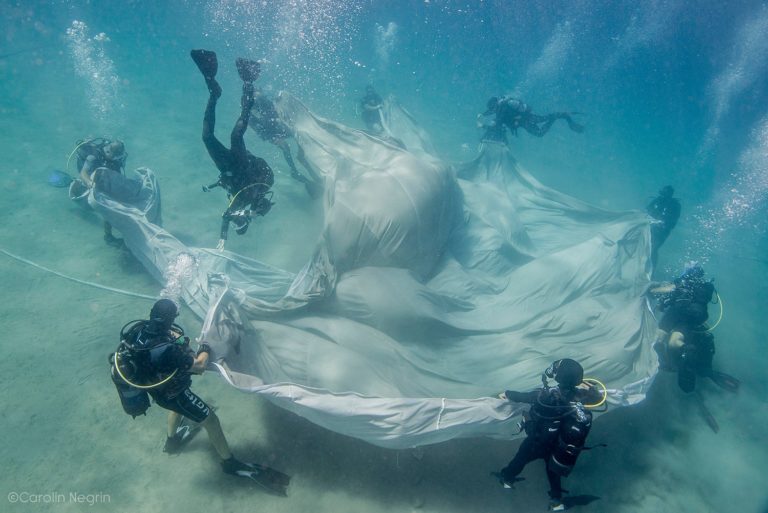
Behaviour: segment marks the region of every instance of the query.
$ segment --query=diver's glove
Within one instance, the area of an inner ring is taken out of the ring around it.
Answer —
[[[223,251],[226,241],[226,239],[220,239],[218,242],[216,249],[219,251]]]
[[[202,187],[202,191],[205,192],[210,192],[211,189],[207,186],[203,185]]]
[[[204,342],[199,344],[198,349],[196,353],[196,356],[198,356],[202,353],[208,353],[209,355],[213,352],[212,351],[211,347],[206,343]]]

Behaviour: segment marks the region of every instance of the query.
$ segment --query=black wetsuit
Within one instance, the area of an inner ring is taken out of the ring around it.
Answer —
[[[713,370],[712,365],[715,352],[714,336],[703,325],[708,319],[708,304],[712,301],[715,291],[713,283],[703,279],[689,278],[684,275],[674,281],[675,289],[660,299],[659,309],[664,313],[658,327],[669,333],[675,331],[683,334],[683,348],[678,352],[664,353],[666,360],[661,362],[664,367],[677,368],[679,387],[686,392],[692,392],[695,388],[695,376],[710,376]]]
[[[380,95],[374,92],[369,92],[360,100],[361,116],[363,121],[368,130],[375,133],[380,133],[383,129],[380,106],[382,105],[383,101]],[[371,108],[378,106],[380,108]]]
[[[713,360],[715,352],[714,336],[710,333],[702,329],[684,333],[684,338],[685,342],[681,350],[674,363],[678,370],[678,385],[685,392],[691,392],[695,390],[696,380],[696,376],[711,377],[713,372]]]
[[[131,367],[135,365],[136,371],[129,379],[138,381],[142,384],[159,383],[175,371],[176,373],[169,381],[157,387],[147,390],[157,405],[180,414],[196,422],[202,422],[207,418],[211,411],[208,405],[190,390],[191,382],[190,369],[195,361],[195,354],[189,347],[188,339],[179,334],[184,332],[176,326],[165,333],[154,333],[151,328],[152,324],[148,321],[143,321],[136,324],[126,335],[127,344],[137,349],[121,357],[121,368],[127,367],[125,359],[131,359]]]
[[[658,222],[651,223],[651,236],[652,262],[655,267],[658,256],[658,250],[666,240],[678,221],[681,213],[681,205],[676,197],[660,195],[652,200],[648,205],[646,209],[647,213]]]
[[[684,276],[674,280],[675,289],[660,298],[659,309],[664,314],[658,326],[663,330],[669,332],[673,330],[684,332],[699,329],[708,320],[708,305],[712,300],[715,290],[713,282],[700,279],[689,279]]]
[[[576,389],[562,390],[558,387],[552,387],[524,393],[512,391],[505,391],[506,398],[514,402],[532,404],[524,425],[527,436],[520,446],[514,458],[501,472],[502,479],[508,483],[514,483],[515,479],[522,471],[527,464],[537,459],[542,459],[548,463],[557,445],[561,423],[567,416],[579,413],[589,417],[591,424],[591,413],[585,410],[581,404],[573,401],[577,393]],[[562,498],[561,475],[556,472],[547,463],[546,472],[550,487],[549,494],[552,499],[558,500]]]
[[[114,141],[104,138],[93,138],[84,140],[77,141],[77,170],[83,170],[88,161],[88,172],[95,174],[96,170],[101,168],[110,170],[124,180],[129,180],[125,177],[124,170],[127,154],[124,150],[120,156],[112,159],[108,159],[105,153],[104,149]],[[121,245],[121,240],[114,237],[112,233],[112,225],[105,220],[103,224],[104,230],[104,239],[108,244],[117,245]],[[115,197],[118,201],[125,202],[121,198]],[[89,162],[88,157],[94,157]],[[159,225],[162,223],[155,223]]]
[[[218,97],[212,88],[205,112],[202,137],[207,150],[220,173],[219,180],[207,188],[221,186],[226,190],[231,200],[230,204],[223,214],[220,238],[226,240],[230,221],[234,221],[238,227],[237,231],[240,235],[247,230],[251,217],[247,211],[248,207],[254,215],[265,215],[273,205],[265,196],[274,182],[273,172],[268,164],[262,159],[253,155],[246,149],[244,138],[254,101],[252,84],[244,84],[241,102],[241,114],[231,133],[231,148],[227,149],[214,135],[215,119],[215,110]],[[209,80],[215,84],[214,79]]]

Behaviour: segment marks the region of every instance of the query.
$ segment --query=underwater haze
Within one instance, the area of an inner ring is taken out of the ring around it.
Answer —
[[[221,88],[217,133],[223,140],[239,114],[240,83],[233,63],[238,56],[262,60],[258,86],[271,96],[287,90],[316,115],[362,130],[358,104],[369,83],[383,96],[392,94],[430,136],[438,156],[446,162],[467,162],[478,156],[481,134],[475,123],[490,96],[510,95],[523,99],[536,112],[571,111],[586,130],[580,135],[559,122],[541,139],[522,130],[508,142],[516,160],[545,185],[608,211],[642,210],[662,186],[672,185],[683,206],[680,221],[661,251],[653,279],[670,280],[693,260],[703,265],[722,299],[722,318],[716,329],[716,366],[742,381],[737,395],[703,381],[697,391],[720,426],[715,434],[702,418],[699,402],[679,390],[674,374],[659,373],[645,401],[597,417],[587,443],[608,445],[584,453],[563,486],[589,503],[572,507],[583,512],[768,512],[768,398],[766,329],[760,325],[768,300],[768,3],[760,1],[566,1],[316,0],[0,1],[0,150],[0,275],[2,279],[0,391],[4,410],[0,510],[10,512],[242,511],[331,513],[547,511],[547,484],[541,461],[530,464],[513,490],[503,489],[488,473],[501,469],[514,455],[521,440],[459,439],[412,449],[385,449],[320,427],[257,396],[239,393],[212,372],[195,378],[193,390],[214,405],[234,451],[293,475],[288,498],[272,496],[221,474],[215,452],[203,434],[177,456],[163,453],[166,416],[159,406],[134,420],[121,410],[107,364],[125,322],[145,317],[162,287],[131,253],[104,244],[101,218],[70,200],[64,187],[51,187],[55,171],[78,174],[71,152],[80,138],[108,135],[126,142],[129,169],[145,165],[155,171],[162,190],[164,228],[189,247],[216,248],[225,200],[222,191],[201,192],[218,174],[200,139],[207,89],[188,52],[199,47],[218,52]],[[248,150],[265,159],[275,172],[275,205],[269,215],[256,218],[245,236],[230,235],[226,249],[295,274],[311,258],[323,226],[323,209],[292,176],[279,149],[247,131]],[[184,307],[178,320],[192,337],[200,332],[202,321]]]

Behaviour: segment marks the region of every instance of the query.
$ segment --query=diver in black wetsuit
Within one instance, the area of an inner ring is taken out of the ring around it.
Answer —
[[[542,376],[543,388],[530,392],[504,391],[499,397],[514,402],[531,404],[523,425],[526,436],[513,460],[499,472],[494,474],[505,488],[511,488],[526,465],[537,459],[543,459],[546,463],[546,472],[550,487],[550,511],[562,511],[566,509],[562,501],[561,477],[569,475],[581,450],[591,427],[592,415],[581,402],[594,403],[599,401],[601,394],[596,390],[583,384],[583,368],[579,363],[571,359],[562,359],[554,362]],[[548,378],[555,378],[557,386],[552,387],[548,385]]]
[[[306,160],[302,147],[298,147],[297,159],[307,171],[311,178],[309,179],[300,173],[293,160],[288,139],[292,137],[289,129],[280,118],[273,102],[257,88],[254,94],[254,102],[249,121],[249,125],[259,136],[263,140],[271,143],[280,148],[291,171],[291,177],[304,184],[311,197],[316,197],[322,192],[321,179]]]
[[[651,233],[652,263],[655,269],[658,256],[658,250],[666,240],[678,221],[681,213],[681,206],[679,200],[674,197],[674,189],[670,186],[666,186],[659,190],[658,196],[651,201],[646,208],[647,213],[656,221],[651,224]]]
[[[94,176],[97,170],[102,170],[101,176],[109,174],[114,175],[112,182],[127,181],[124,170],[127,157],[127,153],[123,142],[117,139],[113,140],[101,137],[80,140],[76,142],[77,165],[79,172],[79,180],[73,181],[70,187],[70,198],[75,199],[80,199],[94,186]],[[111,224],[104,220],[104,240],[108,245],[119,248],[124,248],[123,240],[114,236]],[[125,202],[125,198],[116,197],[114,198]]]
[[[482,114],[478,116],[478,124],[487,128],[482,139],[505,142],[506,138],[503,127],[507,127],[516,137],[518,128],[523,128],[531,134],[538,137],[544,136],[549,130],[554,122],[559,119],[565,120],[568,124],[570,129],[578,133],[583,132],[584,127],[573,120],[570,113],[564,112],[558,112],[542,116],[532,113],[531,108],[521,100],[507,97],[491,97],[487,103],[487,110]]]
[[[376,135],[381,134],[384,130],[382,119],[381,110],[383,107],[383,99],[375,90],[372,85],[368,85],[365,90],[365,94],[360,101],[360,108],[362,120],[368,131]]]
[[[271,208],[273,204],[266,196],[274,182],[273,172],[264,160],[251,154],[246,148],[244,138],[254,101],[254,89],[253,82],[259,75],[259,62],[242,59],[237,59],[236,63],[238,71],[243,82],[243,90],[241,100],[241,114],[231,133],[231,149],[227,149],[214,135],[216,103],[222,92],[221,88],[215,78],[218,67],[216,53],[205,50],[192,50],[191,55],[204,77],[210,94],[204,117],[202,138],[208,152],[220,173],[218,181],[202,189],[206,192],[221,185],[227,192],[230,204],[223,214],[220,236],[217,249],[223,249],[226,241],[230,221],[235,224],[237,234],[244,234],[247,230],[253,215],[265,215]]]
[[[97,137],[80,140],[76,142],[77,167],[82,170],[89,157],[92,157],[91,162],[91,169],[105,167],[120,173],[124,173],[127,156],[124,143],[118,139],[113,140],[103,137]],[[87,182],[88,176],[83,176],[81,171],[81,179]]]
[[[218,418],[212,408],[190,390],[192,374],[202,374],[206,368],[212,351],[211,347],[203,341],[195,353],[189,346],[189,338],[184,336],[184,330],[174,322],[179,313],[175,303],[168,299],[161,299],[152,306],[149,320],[132,321],[124,326],[120,333],[121,341],[115,353],[110,355],[111,375],[125,412],[134,418],[145,413],[150,406],[149,395],[159,407],[169,410],[168,421],[168,434],[163,451],[170,454],[178,453],[200,427],[205,429],[214,448],[220,457],[222,469],[225,473],[247,478],[279,495],[285,495],[290,477],[271,468],[256,464],[241,462],[232,455]]]
[[[695,390],[697,376],[709,377],[719,386],[730,391],[736,391],[740,383],[736,378],[714,370],[712,365],[715,352],[714,337],[705,324],[708,319],[708,305],[716,296],[719,300],[712,280],[706,280],[703,268],[696,263],[688,267],[682,275],[670,283],[655,284],[649,291],[658,296],[658,309],[663,315],[658,325],[663,334],[653,346],[659,356],[660,368],[668,370],[678,370],[678,386],[685,392],[691,392]]]

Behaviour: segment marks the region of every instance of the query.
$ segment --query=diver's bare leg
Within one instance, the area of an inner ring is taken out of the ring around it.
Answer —
[[[177,429],[181,423],[183,417],[179,414],[175,412],[170,411],[168,415],[168,438],[173,437],[176,433]]]
[[[212,411],[206,419],[200,424],[205,429],[212,444],[222,460],[226,460],[232,457],[232,454],[227,441],[221,427],[220,422],[216,414]]]

